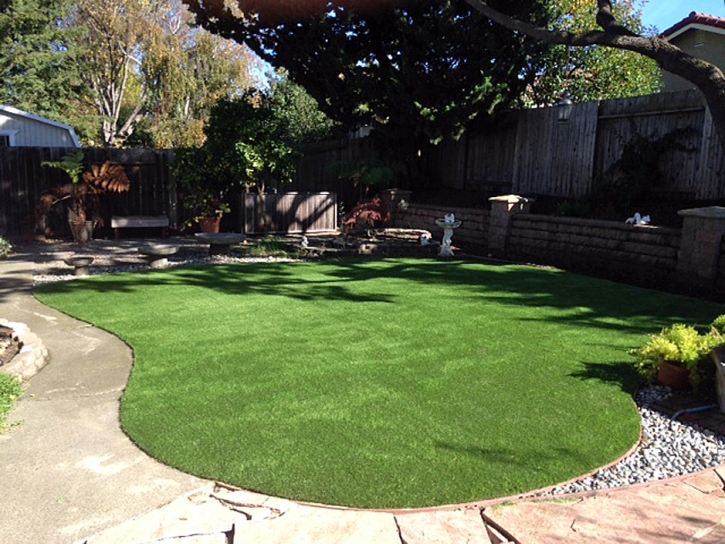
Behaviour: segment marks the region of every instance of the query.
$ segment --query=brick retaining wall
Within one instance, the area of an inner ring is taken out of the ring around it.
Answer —
[[[441,240],[443,231],[436,225],[435,220],[442,219],[447,213],[454,213],[456,220],[461,220],[461,226],[454,231],[452,242],[454,246],[459,246],[468,251],[484,252],[488,244],[487,234],[489,222],[490,211],[485,209],[446,207],[411,203],[405,212],[396,212],[396,216],[392,226],[399,228],[411,228],[428,230],[436,240]]]
[[[634,226],[616,222],[536,215],[518,215],[512,216],[512,228],[507,252],[512,256],[576,271],[642,285],[667,287],[673,283],[682,233],[679,229],[651,226]]]

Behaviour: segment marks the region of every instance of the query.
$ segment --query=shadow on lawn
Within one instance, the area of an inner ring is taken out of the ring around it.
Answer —
[[[512,466],[516,466],[520,470],[524,470],[541,473],[546,471],[546,466],[550,464],[559,465],[563,459],[568,459],[570,465],[587,467],[591,465],[591,459],[576,449],[559,447],[553,448],[548,444],[544,444],[534,451],[530,450],[525,453],[523,448],[512,448],[508,449],[461,445],[448,442],[436,441],[433,445],[439,449],[449,451],[455,454],[485,460],[487,464],[500,465],[502,471],[510,472]],[[590,469],[584,468],[583,473]]]
[[[550,312],[541,319],[569,323],[580,327],[625,329],[631,332],[651,333],[674,321],[708,323],[722,311],[718,305],[680,296],[658,292],[560,271],[519,265],[485,264],[462,261],[444,261],[429,259],[388,259],[384,260],[350,259],[309,263],[245,263],[176,269],[90,278],[84,281],[62,282],[39,287],[38,292],[66,293],[93,292],[133,292],[142,288],[180,285],[187,287],[194,286],[230,295],[260,294],[290,297],[299,300],[341,300],[353,302],[373,302],[394,303],[398,297],[375,289],[373,281],[386,278],[402,279],[421,285],[451,286],[452,296],[482,303],[556,309],[556,316]],[[349,288],[350,283],[371,282],[372,288],[364,290]],[[455,300],[441,302],[450,308]],[[522,317],[522,321],[539,319]]]
[[[583,369],[572,373],[568,376],[586,381],[596,381],[601,383],[617,385],[623,391],[633,396],[638,386],[642,381],[631,362],[602,363],[598,362],[583,362]]]

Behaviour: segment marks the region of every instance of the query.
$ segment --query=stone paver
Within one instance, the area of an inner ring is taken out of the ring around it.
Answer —
[[[591,497],[532,502],[521,502],[508,506],[493,507],[486,510],[488,516],[502,526],[508,528],[522,543],[552,544],[556,543],[671,544],[694,542],[705,544],[722,544],[725,540],[725,500],[722,493],[722,483],[714,471],[708,471],[691,479],[702,488],[713,491],[704,492],[693,486],[685,479],[600,493]]]
[[[279,517],[258,523],[252,522],[235,525],[234,544],[283,543],[308,544],[353,544],[364,543],[387,544],[401,544],[397,528],[393,514],[367,511],[341,510],[304,506],[300,505],[289,510]]]
[[[492,544],[489,538],[478,508],[469,509],[425,512],[396,515],[402,541],[406,544],[425,544],[433,542],[442,542],[454,544]]]

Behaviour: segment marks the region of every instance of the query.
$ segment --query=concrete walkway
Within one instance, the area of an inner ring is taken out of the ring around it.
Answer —
[[[22,423],[0,439],[0,542],[9,544],[38,543],[124,544],[167,541],[177,543],[388,543],[395,544],[442,543],[500,543],[510,539],[524,543],[597,542],[628,543],[725,542],[725,496],[720,468],[682,479],[585,496],[545,501],[510,501],[496,507],[493,502],[416,512],[382,512],[347,510],[312,506],[220,486],[165,467],[139,451],[119,429],[119,399],[132,367],[132,352],[120,339],[43,306],[32,297],[30,290],[37,252],[29,251],[0,262],[0,318],[27,324],[42,340],[50,354],[50,363],[28,383],[25,395],[11,418]]]

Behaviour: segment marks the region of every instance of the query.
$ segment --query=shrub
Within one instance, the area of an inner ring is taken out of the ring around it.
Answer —
[[[699,383],[699,365],[721,341],[719,337],[711,333],[701,334],[692,326],[678,323],[671,326],[663,328],[659,334],[650,336],[649,342],[640,348],[632,350],[628,353],[635,357],[635,366],[639,374],[649,381],[653,381],[656,377],[662,363],[669,362],[683,367],[689,370],[691,384],[696,388]]]
[[[5,258],[9,255],[12,250],[12,244],[6,240],[4,238],[0,237],[0,258]]]
[[[7,418],[14,407],[15,403],[22,395],[22,388],[18,379],[14,376],[0,372],[0,433],[4,431],[7,426]]]

